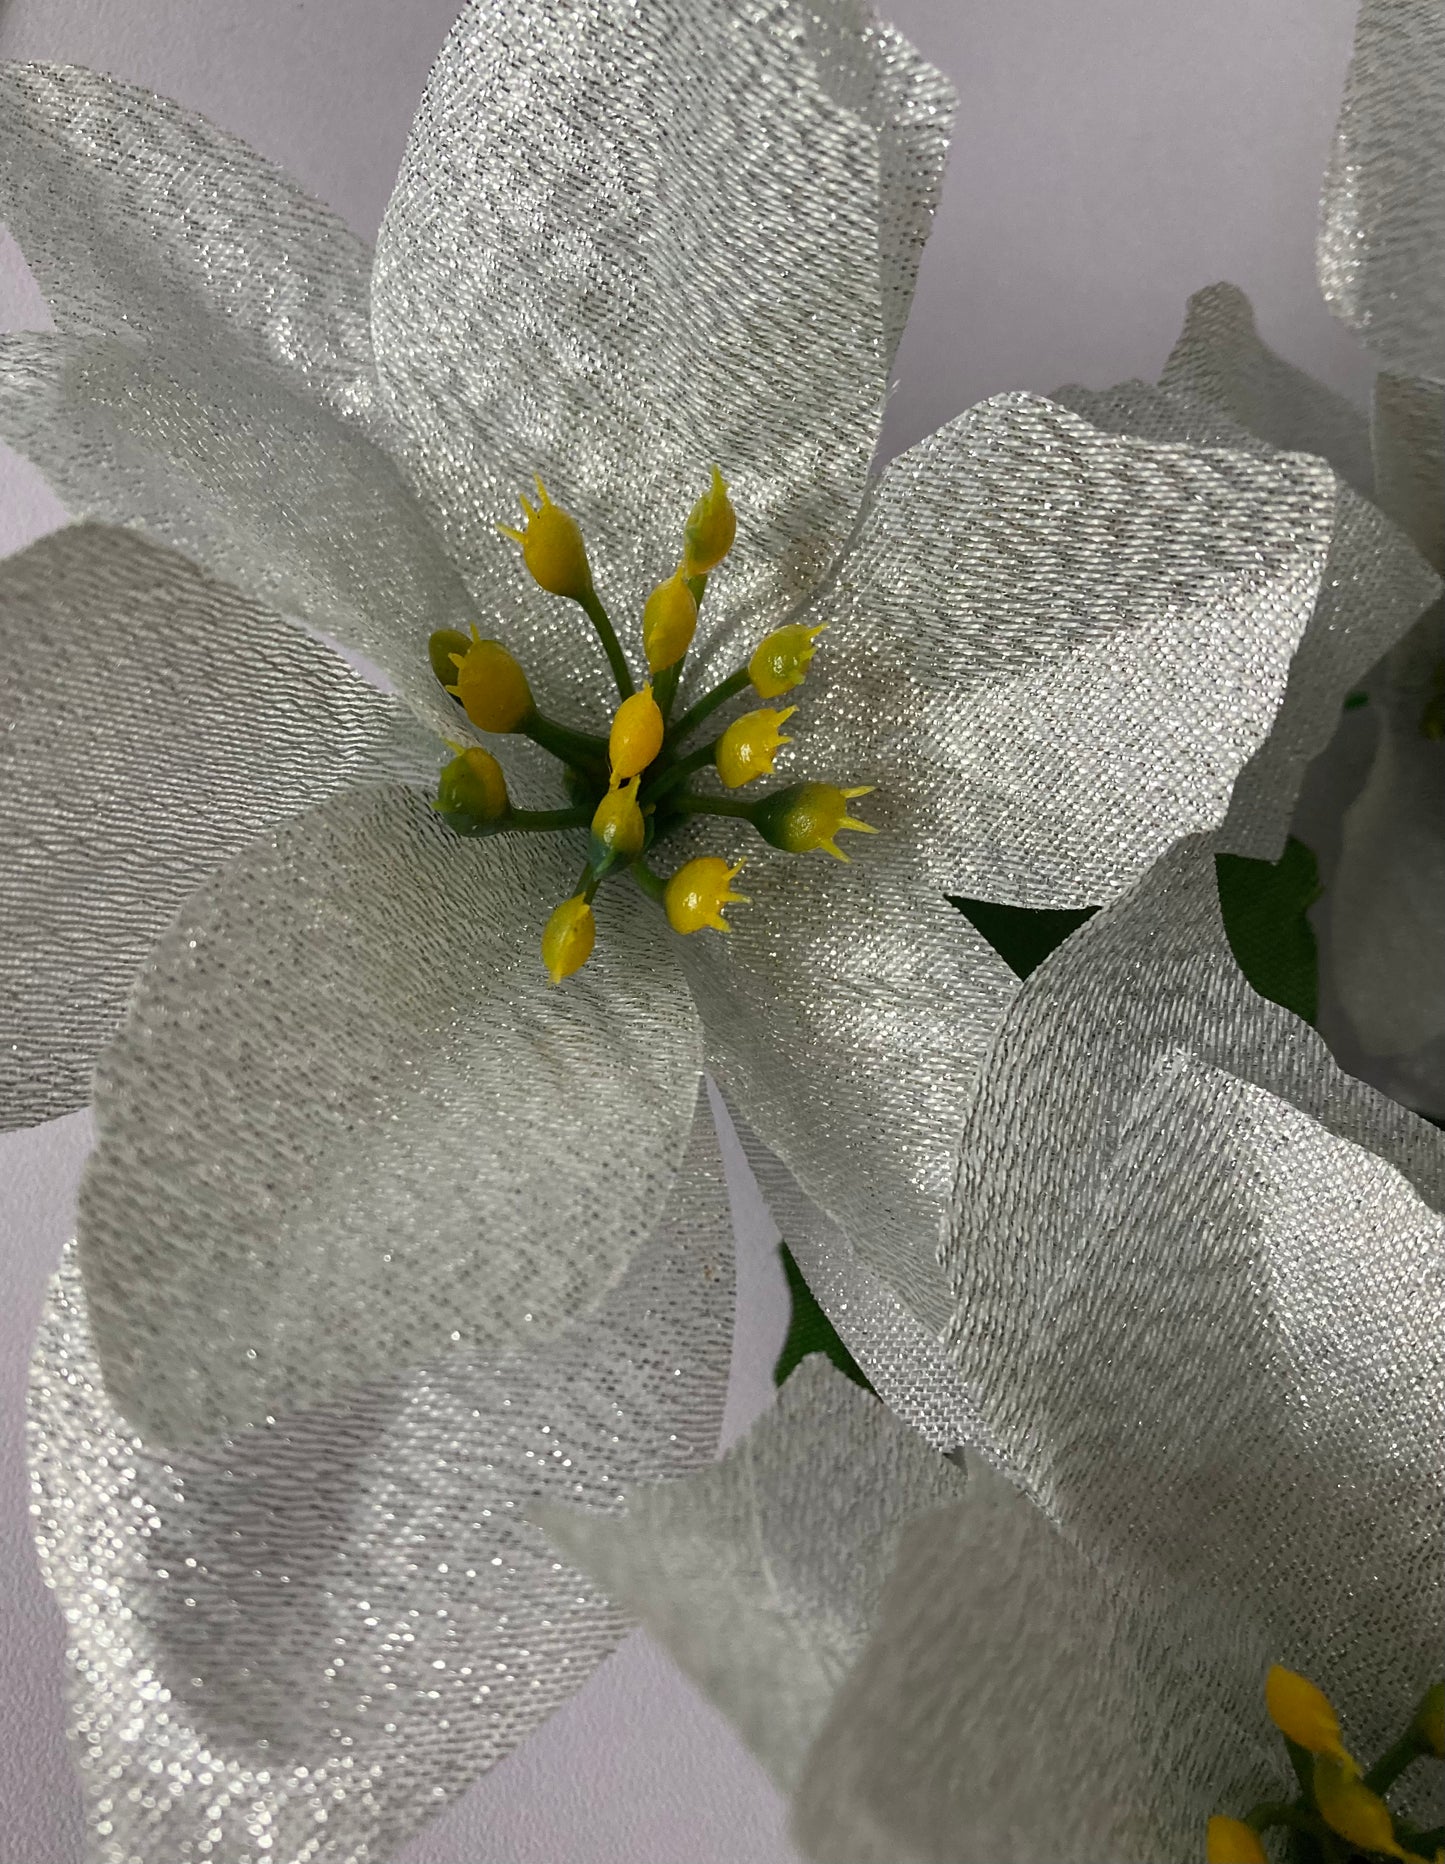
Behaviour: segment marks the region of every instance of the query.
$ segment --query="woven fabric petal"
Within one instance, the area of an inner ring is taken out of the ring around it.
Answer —
[[[790,1791],[833,1695],[864,1642],[905,1521],[957,1499],[962,1490],[961,1473],[822,1359],[806,1360],[783,1385],[776,1403],[719,1463],[683,1481],[629,1490],[625,1513],[580,1515],[557,1507],[531,1511],[563,1554],[638,1616],[694,1681],[728,1714],[781,1789]]]
[[[1445,384],[1381,372],[1375,380],[1371,429],[1378,503],[1410,537],[1435,570],[1445,573],[1445,440]]]
[[[1445,382],[1445,18],[1436,0],[1362,0],[1350,70],[1325,184],[1317,253],[1318,276],[1326,299],[1386,368]]]
[[[979,1421],[962,1378],[946,1352],[939,1334],[918,1320],[845,1232],[804,1195],[793,1176],[748,1126],[734,1115],[735,1128],[764,1200],[808,1286],[853,1357],[887,1407],[939,1451],[948,1453],[979,1436]]]
[[[895,35],[874,31],[864,8],[815,0],[605,0],[583,7],[570,0],[471,1],[435,64],[379,239],[373,289],[373,330],[382,382],[405,432],[409,469],[480,600],[511,570],[510,546],[494,533],[536,471],[584,525],[601,593],[628,639],[644,596],[679,561],[683,521],[715,460],[729,479],[741,518],[738,543],[707,601],[707,628],[758,632],[817,581],[852,524],[879,425],[889,357],[937,185],[947,90]],[[516,646],[535,662],[573,665],[576,699],[606,680],[600,650],[565,606],[534,592]],[[893,219],[880,235],[880,187]]]
[[[72,1648],[74,1735],[98,1864],[227,1859],[228,1864],[383,1859],[568,1696],[621,1637],[627,1620],[546,1544],[524,1513],[541,1498],[612,1510],[623,1484],[683,1474],[714,1454],[727,1382],[733,1306],[731,1237],[716,1142],[704,1104],[661,1224],[593,1318],[528,1355],[500,1359],[462,1349],[402,1366],[325,1407],[289,1415],[200,1454],[134,1436],[103,1387],[78,1273],[68,1264],[52,1292],[33,1376],[33,1446],[38,1534],[45,1571],[67,1613]]]
[[[55,533],[5,563],[0,579],[0,962],[0,1127],[42,1121],[72,1110],[87,1100],[93,1061],[119,1020],[126,993],[151,943],[187,895],[223,860],[278,823],[352,784],[396,776],[409,758],[430,757],[430,746],[395,701],[382,697],[326,648],[215,583],[183,559],[128,532],[85,524]]]
[[[0,339],[0,435],[35,463],[74,514],[125,524],[183,552],[250,597],[328,633],[384,670],[418,713],[444,731],[455,731],[458,714],[429,670],[426,641],[432,628],[466,625],[474,611],[444,552],[386,454],[270,367],[204,344],[153,351],[128,340],[23,334]]]
[[[418,794],[392,788],[339,799],[253,847],[190,901],[146,968],[120,1033],[97,1069],[98,1147],[80,1191],[81,1259],[106,1386],[124,1412],[167,1443],[194,1442],[327,1399],[337,1391],[456,1346],[469,1351],[512,1350],[548,1338],[595,1306],[654,1227],[686,1144],[702,1061],[696,1019],[669,943],[645,903],[621,891],[603,903],[596,958],[566,991],[550,991],[537,944],[546,913],[576,885],[576,852],[535,836],[464,842],[443,829]]]
[[[946,890],[1033,907],[1079,906],[1112,898],[1181,834],[1216,826],[1226,815],[1235,778],[1271,729],[1293,656],[1316,605],[1338,509],[1338,483],[1324,463],[1296,454],[1268,458],[1109,434],[1038,396],[1008,395],[981,404],[890,464],[878,484],[838,578],[812,612],[830,624],[810,678],[811,764],[880,787],[871,812],[884,831],[917,848],[929,874]]]
[[[730,1103],[789,1169],[808,1198],[840,1226],[862,1258],[927,1332],[940,1332],[949,1311],[936,1260],[938,1226],[948,1193],[952,1152],[983,1054],[1018,985],[1011,971],[966,920],[901,857],[888,858],[880,836],[847,865],[825,865],[822,854],[756,860],[743,875],[750,904],[734,910],[730,935],[685,940],[681,952],[705,1028],[709,1066]]]
[[[1217,409],[1227,419],[1277,450],[1310,452],[1325,457],[1346,482],[1367,497],[1374,489],[1369,423],[1357,406],[1276,354],[1260,339],[1249,299],[1239,287],[1223,281],[1193,294],[1188,301],[1184,326],[1161,375],[1161,387]]]
[[[96,72],[56,64],[0,64],[0,210],[44,293],[58,328],[83,336],[133,336],[186,349],[209,342],[246,352],[283,373],[292,389],[317,397],[341,413],[365,419],[375,396],[368,311],[370,252],[336,215],[238,139],[171,101]]]
[[[1278,711],[1268,734],[1240,771],[1217,844],[1225,851],[1273,861],[1282,853],[1309,762],[1326,748],[1338,726],[1342,700],[1409,631],[1439,591],[1438,578],[1396,525],[1348,484],[1339,482],[1326,561],[1312,613],[1294,654]],[[1267,355],[1243,359],[1235,376],[1212,375],[1200,331],[1210,323],[1195,309],[1174,356],[1189,355],[1192,367],[1177,373],[1210,397],[1199,401],[1179,387],[1128,382],[1100,392],[1068,386],[1056,398],[1102,429],[1162,443],[1233,448],[1267,457],[1293,433],[1299,445],[1323,454],[1332,437],[1328,406],[1315,410],[1306,377],[1293,400],[1293,375]],[[1391,480],[1399,476],[1402,448],[1383,469]],[[1340,444],[1334,454],[1347,465],[1351,448]]]

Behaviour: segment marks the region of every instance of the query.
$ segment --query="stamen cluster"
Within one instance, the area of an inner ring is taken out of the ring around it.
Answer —
[[[836,839],[842,830],[874,832],[847,809],[869,789],[802,781],[746,802],[695,787],[694,779],[711,768],[730,792],[770,775],[797,706],[748,710],[703,744],[692,742],[713,714],[750,687],[759,698],[774,699],[802,684],[824,628],[794,623],[776,629],[757,645],[748,662],[700,697],[675,723],[671,714],[710,576],[735,543],[737,518],[722,475],[714,466],[710,485],[684,522],[680,562],[646,599],[640,632],[650,679],[637,687],[619,637],[597,593],[581,529],[536,480],[537,504],[523,497],[524,528],[498,527],[521,546],[524,565],[540,587],[581,607],[603,646],[619,696],[606,739],[543,715],[524,669],[501,642],[450,629],[433,633],[428,644],[432,670],[476,726],[489,733],[526,736],[561,761],[572,806],[538,812],[513,807],[498,760],[480,746],[451,745],[455,755],[441,773],[434,807],[457,833],[475,837],[505,832],[587,832],[587,855],[574,892],[553,911],[542,934],[542,956],[554,984],[582,969],[595,945],[594,899],[603,882],[624,871],[661,907],[674,930],[685,936],[706,927],[727,933],[726,907],[748,901],[731,887],[744,865],[710,855],[686,861],[665,877],[650,864],[655,850],[695,815],[742,818],[771,846],[795,854],[819,849],[847,861]]]

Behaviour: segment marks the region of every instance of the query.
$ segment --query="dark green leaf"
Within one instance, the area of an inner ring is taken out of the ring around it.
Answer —
[[[1045,958],[1091,916],[1095,908],[1069,909],[1030,909],[950,896],[950,902],[962,913],[1020,978],[1026,978]]]
[[[1312,851],[1291,836],[1279,861],[1272,863],[1227,854],[1215,857],[1221,910],[1232,951],[1245,976],[1256,991],[1312,1024],[1316,1021],[1318,992],[1316,940],[1306,912],[1320,894],[1316,861]]]
[[[791,1320],[783,1347],[774,1369],[774,1383],[780,1386],[804,1357],[817,1352],[823,1352],[833,1365],[865,1390],[874,1390],[812,1294],[795,1260],[784,1242],[779,1249],[791,1299]]]

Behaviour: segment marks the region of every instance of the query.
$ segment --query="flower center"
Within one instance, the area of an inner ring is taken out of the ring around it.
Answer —
[[[662,908],[675,932],[729,931],[725,907],[748,902],[730,887],[743,866],[711,855],[688,860],[664,878],[652,864],[657,849],[694,816],[711,815],[741,819],[773,847],[795,855],[821,849],[840,861],[849,859],[836,840],[841,831],[874,832],[848,808],[869,789],[802,781],[745,801],[729,795],[773,773],[776,754],[792,741],[780,729],[799,709],[762,707],[736,716],[716,735],[699,742],[706,721],[749,689],[763,700],[776,698],[802,685],[824,627],[792,623],[768,633],[744,665],[704,694],[674,722],[674,702],[710,577],[732,549],[738,521],[723,478],[714,466],[710,485],[685,520],[680,563],[648,596],[640,621],[649,680],[638,688],[614,626],[597,593],[581,529],[536,480],[537,504],[523,496],[524,527],[499,527],[521,547],[525,567],[541,588],[580,607],[603,645],[619,696],[607,739],[571,727],[540,712],[524,669],[501,642],[454,630],[436,631],[429,642],[431,668],[474,725],[488,733],[525,736],[560,761],[571,806],[542,812],[513,807],[500,763],[482,747],[451,744],[454,756],[441,773],[434,806],[453,831],[465,836],[588,831],[587,857],[575,891],[554,910],[542,934],[543,959],[555,984],[583,967],[596,942],[593,901],[604,882],[625,873]],[[698,786],[709,770],[724,792]]]

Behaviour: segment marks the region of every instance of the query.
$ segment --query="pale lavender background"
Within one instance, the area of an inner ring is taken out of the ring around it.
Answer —
[[[1230,276],[1252,293],[1266,336],[1303,365],[1357,395],[1366,383],[1362,358],[1317,302],[1311,262],[1317,191],[1349,47],[1354,0],[895,0],[891,15],[958,84],[962,104],[945,200],[902,351],[886,441],[891,452],[990,392],[1158,374],[1191,289]],[[0,0],[0,55],[86,62],[180,97],[279,159],[362,231],[375,231],[420,86],[458,0]],[[780,1864],[792,1858],[778,1797],[723,1723],[642,1637],[634,1638],[557,1717],[406,1848],[397,1864]],[[45,1278],[64,1239],[88,1130],[84,1114],[0,1144],[0,1864],[74,1864],[81,1854],[79,1806],[60,1731],[61,1624],[37,1577],[29,1542],[20,1430],[25,1361]],[[783,1318],[769,1222],[734,1147],[729,1166],[743,1273],[740,1344],[731,1407],[734,1428],[762,1402]],[[0,551],[17,547],[63,520],[33,475],[0,448]],[[42,314],[13,246],[0,233],[0,328],[34,326]]]

